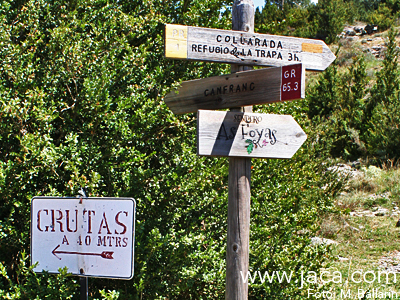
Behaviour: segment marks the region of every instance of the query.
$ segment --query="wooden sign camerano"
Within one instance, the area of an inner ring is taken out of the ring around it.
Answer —
[[[249,71],[202,79],[183,82],[180,88],[176,91],[170,92],[164,99],[169,108],[176,114],[190,113],[195,112],[199,109],[220,109],[261,104],[299,99],[305,97],[305,72],[302,67],[302,63],[294,65],[256,70]]]
[[[217,62],[250,65],[275,66],[281,66],[299,63],[304,64],[307,70],[315,70],[320,71],[324,70],[335,60],[335,56],[323,41],[310,39],[273,35],[261,34],[239,31],[232,31],[179,25],[165,24],[165,57],[170,58]]]
[[[197,147],[198,155],[211,156],[230,156],[243,157],[266,158],[291,158],[305,141],[307,136],[291,115],[262,114],[252,113],[198,110],[198,120]]]

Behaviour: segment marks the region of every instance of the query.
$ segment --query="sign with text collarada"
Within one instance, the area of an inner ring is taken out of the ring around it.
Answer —
[[[283,115],[252,113],[199,110],[197,121],[197,149],[198,155],[205,156],[250,157],[248,158],[291,158],[306,140],[307,136],[299,125],[291,115]]]
[[[276,66],[288,65],[298,63],[302,63],[307,70],[323,71],[334,61],[336,57],[325,43],[320,40],[308,39],[293,37],[224,30],[179,25],[165,24],[165,58],[182,59],[249,65]]]
[[[120,279],[131,279],[133,275],[135,209],[135,200],[131,198],[66,198],[36,197],[32,199],[31,212],[31,264],[35,265],[34,272],[47,271],[51,273],[58,273],[58,269],[67,267],[69,272],[75,275]]]
[[[305,72],[301,64],[295,64],[293,65],[240,72],[231,74],[200,79],[183,82],[180,88],[167,94],[164,100],[169,108],[176,114],[190,113],[195,112],[200,109],[206,109],[211,110],[270,103],[274,102],[295,100],[305,97]]]

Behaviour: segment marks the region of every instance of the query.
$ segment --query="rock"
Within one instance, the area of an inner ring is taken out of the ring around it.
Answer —
[[[378,28],[378,26],[376,25],[369,24],[365,26],[364,29],[365,30],[367,34],[371,34],[375,32],[377,32]]]
[[[318,244],[326,244],[324,245],[338,244],[338,242],[336,242],[336,241],[324,238],[316,237],[312,237],[311,240],[311,244],[315,245]]]
[[[349,176],[350,178],[354,178],[360,175],[361,174],[360,171],[357,170],[346,164],[338,164],[334,166],[328,168],[328,171],[338,172],[341,176],[345,177]]]
[[[339,261],[348,261],[349,259],[350,258],[346,258],[344,257],[338,256]]]
[[[387,254],[387,256],[382,256],[378,263],[380,269],[384,269],[387,272],[399,273],[400,271],[400,252],[395,250],[395,251],[392,252]]]
[[[358,160],[351,162],[351,167],[353,168],[357,168],[361,166],[361,162],[359,158]],[[363,41],[365,41],[364,39]]]
[[[400,219],[399,219],[396,224],[396,227],[400,227]]]

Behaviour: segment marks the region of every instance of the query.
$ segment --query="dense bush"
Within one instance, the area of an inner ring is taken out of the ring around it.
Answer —
[[[340,0],[319,0],[316,4],[309,1],[283,1],[285,7],[282,7],[282,1],[266,1],[265,5],[261,11],[257,8],[255,16],[256,24],[256,32],[262,32],[266,33],[323,39],[328,44],[336,42],[346,23],[352,23],[356,21],[360,21],[379,26],[378,30],[383,31],[391,27],[399,17],[400,7],[400,1],[396,0],[385,1],[357,0],[346,1]]]
[[[310,38],[317,38],[325,40],[328,44],[337,40],[337,36],[342,31],[345,21],[350,18],[350,4],[346,4],[342,1],[324,0],[320,0],[317,4],[313,4],[309,1],[288,1],[285,5],[284,9],[275,2],[271,2],[267,1],[262,11],[257,10],[255,15],[256,23],[256,32],[263,32],[272,34],[289,35]]]
[[[75,196],[80,187],[87,186],[90,196],[132,196],[137,202],[134,278],[129,281],[89,279],[91,298],[152,299],[224,299],[228,159],[196,157],[196,115],[174,116],[164,104],[163,97],[178,81],[211,76],[228,72],[227,65],[166,60],[163,56],[163,23],[172,23],[229,29],[230,11],[220,12],[226,1],[169,1],[41,0],[21,1],[1,0],[0,5],[0,152],[0,260],[1,264],[0,293],[3,297],[33,299],[38,298],[67,299],[75,297],[76,280],[67,276],[64,271],[59,275],[33,274],[28,267],[29,258],[23,255],[29,252],[30,202],[33,196]],[[252,191],[251,252],[251,269],[256,270],[316,271],[327,258],[325,247],[310,247],[310,236],[316,233],[318,216],[331,207],[333,197],[341,188],[326,170],[328,166],[316,135],[309,129],[309,140],[292,160],[254,160]],[[304,292],[295,281],[284,285],[250,285],[250,296],[280,299],[301,299]],[[277,105],[267,108],[276,113],[292,113],[307,131],[310,125],[303,111],[304,103],[286,105]]]
[[[396,43],[395,38],[397,34],[393,29],[389,33],[389,42],[388,42],[382,69],[376,75],[376,82],[371,90],[371,94],[365,107],[366,113],[366,123],[364,135],[367,145],[370,154],[380,158],[400,158],[400,140],[399,136],[400,112],[400,70],[398,64],[399,52]]]
[[[398,127],[400,120],[399,110],[400,100],[399,96],[400,88],[400,77],[398,62],[398,52],[395,39],[397,33],[392,29],[388,35],[388,40],[382,67],[377,73],[375,78],[368,78],[363,56],[356,57],[346,72],[339,72],[335,64],[320,76],[317,83],[311,87],[308,96],[308,116],[323,135],[323,140],[327,145],[332,156],[347,159],[356,159],[360,157],[369,157],[371,161],[383,159],[397,159],[400,155],[400,145]]]

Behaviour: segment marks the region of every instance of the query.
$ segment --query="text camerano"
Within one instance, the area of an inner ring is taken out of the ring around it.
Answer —
[[[248,83],[242,83],[244,84],[239,84],[235,85],[231,84],[231,85],[220,86],[215,88],[207,89],[204,92],[204,96],[213,96],[217,95],[226,94],[236,93],[243,92],[248,90]],[[249,85],[249,90],[252,91],[255,89],[255,85],[252,81]]]

